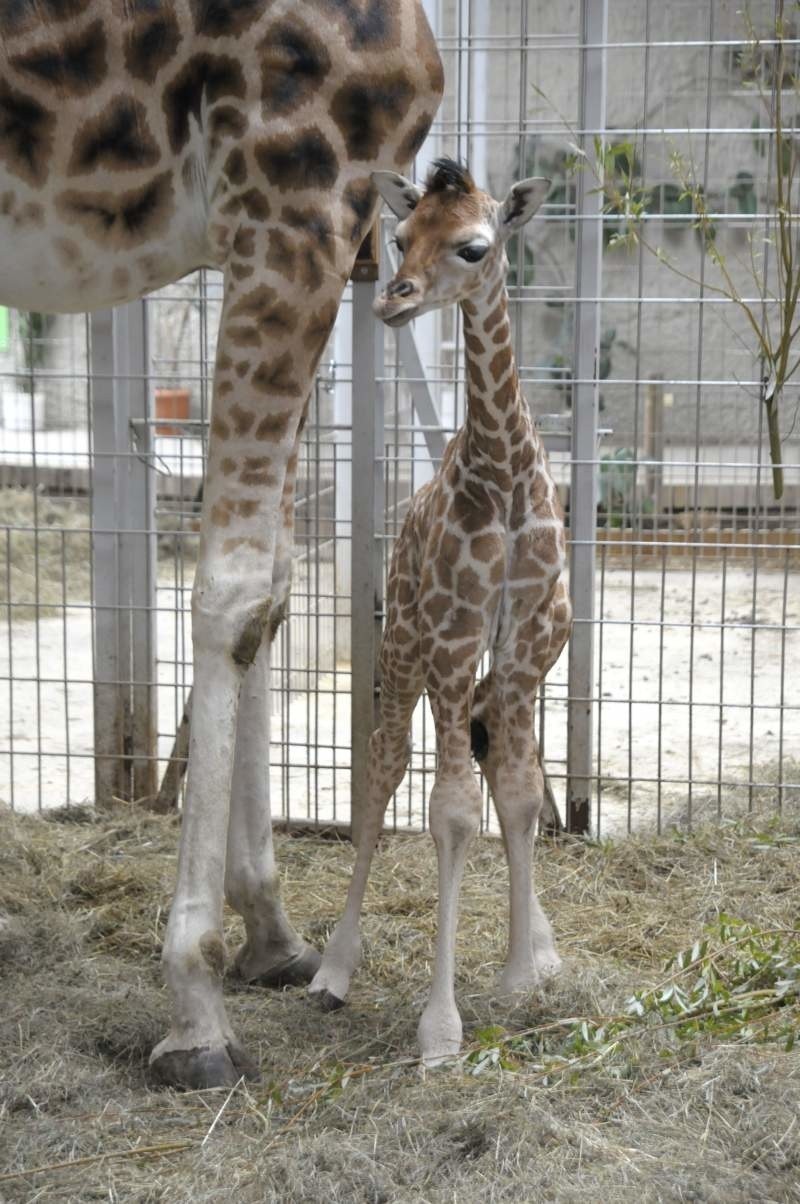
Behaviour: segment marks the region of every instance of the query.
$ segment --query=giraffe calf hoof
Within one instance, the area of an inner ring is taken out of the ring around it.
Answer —
[[[513,998],[523,994],[531,993],[539,987],[541,980],[537,969],[533,968],[526,972],[510,974],[504,971],[497,977],[495,991],[499,998]]]
[[[321,963],[321,954],[312,945],[304,944],[299,952],[263,968],[259,968],[259,957],[248,950],[246,946],[242,949],[236,961],[235,970],[239,977],[249,984],[273,988],[304,985],[313,979]]]
[[[460,1040],[450,1042],[442,1042],[433,1048],[421,1051],[421,1065],[424,1070],[432,1070],[452,1065],[460,1055],[461,1045]]]
[[[554,977],[562,971],[563,964],[558,954],[553,951],[551,954],[545,957],[537,957],[536,961],[537,969],[541,979],[546,979]]]
[[[156,1079],[164,1085],[189,1090],[198,1090],[222,1087],[234,1087],[243,1077],[249,1081],[259,1081],[260,1073],[256,1064],[240,1046],[229,1043],[221,1047],[200,1047],[187,1050],[174,1049],[166,1051],[151,1060],[151,1070]]]

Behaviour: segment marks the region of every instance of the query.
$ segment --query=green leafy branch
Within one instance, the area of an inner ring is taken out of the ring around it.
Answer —
[[[626,1001],[623,1013],[611,1016],[571,1018],[510,1035],[497,1026],[476,1031],[476,1043],[464,1057],[467,1070],[476,1075],[493,1068],[517,1071],[534,1069],[547,1081],[609,1062],[633,1039],[657,1035],[665,1044],[661,1055],[677,1054],[682,1044],[708,1037],[751,1044],[779,1040],[787,1052],[793,1048],[800,1025],[800,929],[761,929],[724,914],[692,946],[677,953],[665,966],[666,978],[655,987],[636,992]]]

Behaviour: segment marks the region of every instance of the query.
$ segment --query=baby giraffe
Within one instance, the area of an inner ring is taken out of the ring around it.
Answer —
[[[417,1031],[424,1063],[431,1066],[458,1053],[463,1030],[454,995],[454,959],[459,889],[469,845],[479,825],[483,800],[469,760],[472,747],[487,779],[501,825],[510,872],[510,930],[507,959],[499,982],[504,993],[530,988],[560,966],[550,927],[532,888],[532,849],[536,824],[543,804],[543,775],[533,727],[537,690],[568,639],[572,617],[566,584],[563,514],[544,451],[520,388],[512,347],[506,285],[508,238],[531,218],[548,192],[549,181],[535,177],[515,184],[502,204],[477,188],[466,169],[449,159],[435,162],[423,191],[396,173],[376,172],[371,179],[399,220],[395,237],[403,262],[374,307],[389,326],[400,326],[420,314],[458,301],[463,315],[467,378],[467,418],[448,446],[437,474],[414,495],[394,549],[387,590],[387,621],[381,648],[381,725],[370,739],[369,787],[355,867],[344,911],[309,989],[327,1009],[342,1005],[360,957],[360,911],[372,857],[388,803],[407,766],[411,715],[423,688],[427,689],[437,734],[437,769],[429,806],[430,828],[438,854],[438,932],[431,992]],[[476,669],[488,649],[490,670],[475,688]]]

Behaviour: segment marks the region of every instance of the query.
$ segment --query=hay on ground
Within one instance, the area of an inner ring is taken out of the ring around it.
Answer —
[[[706,933],[714,951],[700,956],[724,976],[734,963],[713,945],[722,915],[749,925],[730,947],[795,949],[800,925],[800,824],[744,826],[602,844],[539,845],[535,864],[541,899],[553,921],[566,969],[557,981],[513,1003],[495,998],[492,984],[504,956],[507,877],[499,842],[476,841],[465,875],[459,931],[457,993],[465,1025],[465,1058],[450,1068],[422,1076],[416,1063],[415,1026],[428,989],[435,922],[435,858],[430,837],[387,837],[377,855],[366,904],[364,961],[345,1010],[323,1017],[298,988],[277,992],[226,987],[230,1019],[263,1068],[263,1082],[233,1091],[182,1094],[154,1088],[147,1075],[147,1054],[166,1026],[168,1009],[158,959],[175,871],[178,820],[140,814],[130,806],[100,818],[87,810],[58,813],[45,820],[0,814],[0,961],[5,997],[0,1044],[0,1197],[10,1200],[261,1201],[391,1202],[554,1201],[787,1201],[800,1199],[800,1056],[790,1040],[799,1014],[788,965],[784,999],[760,961],[753,974],[751,1018],[727,1026],[707,1009],[695,1029],[654,1015],[645,1024],[626,1019],[626,1001],[668,981],[692,980],[664,963]],[[321,943],[341,909],[353,855],[350,844],[282,836],[277,839],[287,910],[308,939]],[[225,915],[229,953],[243,935],[237,917]]]

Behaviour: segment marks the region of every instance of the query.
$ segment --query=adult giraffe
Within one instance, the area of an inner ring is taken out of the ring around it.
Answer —
[[[419,0],[3,0],[0,10],[0,301],[23,309],[80,311],[130,301],[203,265],[223,269],[224,285],[198,567],[193,592],[194,695],[187,802],[182,825],[177,884],[162,955],[173,1005],[171,1030],[152,1052],[151,1063],[164,1080],[189,1087],[231,1084],[254,1069],[231,1029],[223,1002],[222,892],[245,919],[247,938],[236,964],[247,981],[310,979],[320,959],[290,927],[277,897],[265,766],[269,643],[281,618],[289,586],[293,488],[299,433],[314,375],[358,247],[377,210],[370,172],[407,166],[420,147],[442,95],[443,68]]]

